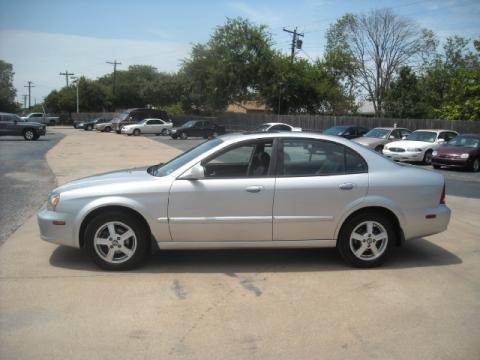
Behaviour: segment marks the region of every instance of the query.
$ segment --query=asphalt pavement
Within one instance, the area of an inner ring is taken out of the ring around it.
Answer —
[[[4,241],[40,207],[46,199],[49,192],[55,185],[55,178],[46,161],[45,157],[46,153],[60,141],[64,135],[52,132],[49,127],[47,135],[36,141],[25,141],[21,136],[6,136],[0,137],[0,237],[0,244]]]

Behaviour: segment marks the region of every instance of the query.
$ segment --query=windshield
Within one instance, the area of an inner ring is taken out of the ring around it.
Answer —
[[[164,164],[152,166],[147,170],[149,174],[160,177],[168,175],[182,166],[186,164],[198,156],[207,151],[215,147],[224,141],[220,139],[216,138],[201,144],[174,158],[168,162]]]
[[[257,132],[264,132],[269,131],[267,130],[271,127],[270,126],[269,124],[265,124],[261,125],[254,130]]]
[[[458,136],[448,142],[448,145],[458,147],[478,148],[480,144],[480,139],[471,137]]]
[[[323,134],[330,135],[339,135],[343,134],[343,132],[348,128],[346,127],[332,127],[328,129],[326,129],[323,133]]]
[[[363,136],[373,138],[386,139],[389,132],[389,130],[383,129],[372,129],[367,133]]]
[[[431,143],[435,142],[438,133],[426,131],[415,131],[413,132],[407,136],[406,140],[415,141],[431,142]]]

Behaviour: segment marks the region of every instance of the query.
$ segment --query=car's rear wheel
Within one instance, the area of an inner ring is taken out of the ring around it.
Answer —
[[[161,135],[163,136],[167,136],[168,134],[168,130],[164,128],[163,130],[162,128]]]
[[[364,212],[355,215],[342,226],[337,243],[337,249],[344,260],[355,267],[368,268],[379,266],[384,262],[396,240],[396,237],[393,224],[389,218],[382,214],[374,212]]]
[[[431,150],[427,150],[425,153],[423,161],[426,165],[431,165],[432,161],[432,155],[433,151]]]
[[[138,129],[134,129],[133,132],[134,137],[135,136],[139,136],[140,134],[140,130]]]
[[[476,172],[480,171],[480,161],[478,158],[474,160],[471,166],[471,170],[474,172]]]
[[[38,137],[35,131],[36,130],[30,129],[25,129],[23,132],[24,139],[28,141],[30,141],[38,139]]]
[[[180,135],[180,137],[182,140],[186,140],[188,137],[188,135],[184,132],[183,131]]]
[[[108,127],[105,127],[104,131],[106,132],[110,132],[111,131],[111,127],[107,126]]]
[[[145,257],[148,251],[149,241],[149,232],[145,225],[138,219],[120,211],[110,211],[93,218],[87,226],[85,233],[85,242],[86,248],[95,263],[102,268],[108,270],[127,270],[138,266]]]

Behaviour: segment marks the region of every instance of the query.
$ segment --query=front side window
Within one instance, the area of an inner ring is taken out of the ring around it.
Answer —
[[[205,167],[205,178],[231,178],[254,177],[263,177],[268,176],[271,162],[273,139],[268,139],[261,141],[255,141],[244,143],[226,150],[222,150],[219,154],[214,155],[201,164]]]
[[[300,176],[319,176],[366,172],[367,168],[366,164],[362,157],[352,150],[340,144],[327,141],[311,139],[285,139],[283,142],[283,158],[279,170],[279,176],[293,177]]]

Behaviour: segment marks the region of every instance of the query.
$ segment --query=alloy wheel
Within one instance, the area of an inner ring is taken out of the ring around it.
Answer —
[[[352,252],[358,259],[370,261],[379,258],[384,253],[387,248],[388,242],[388,234],[384,226],[378,222],[374,221],[364,221],[355,227],[350,236],[349,244]]]
[[[96,232],[94,238],[94,248],[97,255],[105,261],[112,264],[118,264],[126,262],[134,256],[138,243],[136,235],[132,228],[122,222],[115,221],[111,222],[108,222],[100,226]]]

